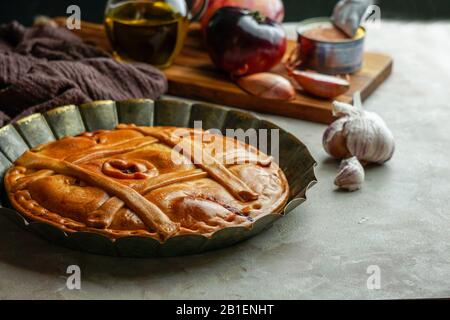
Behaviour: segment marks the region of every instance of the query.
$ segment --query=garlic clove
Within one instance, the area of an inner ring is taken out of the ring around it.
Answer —
[[[337,77],[308,71],[292,70],[289,75],[294,78],[299,85],[307,92],[315,96],[323,98],[331,99],[343,94],[350,89],[350,84],[347,80]]]
[[[340,166],[340,170],[334,181],[335,185],[342,189],[350,191],[355,191],[360,189],[365,179],[365,173],[363,167],[356,157],[351,157],[342,161]]]
[[[322,142],[325,150],[328,154],[338,159],[347,158],[352,156],[346,146],[346,138],[344,134],[344,126],[346,122],[346,118],[341,118],[337,120],[332,124],[328,127],[324,133]]]
[[[289,80],[280,75],[275,74],[266,72],[258,73],[242,77],[236,79],[237,84],[243,89],[249,93],[256,96],[263,98],[277,100],[289,100],[295,97],[296,94],[295,89]]]

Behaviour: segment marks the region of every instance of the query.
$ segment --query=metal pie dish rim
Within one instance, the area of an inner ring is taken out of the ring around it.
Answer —
[[[306,186],[293,196],[289,195],[289,199],[280,212],[264,213],[246,226],[231,226],[220,229],[207,235],[199,234],[184,234],[173,236],[162,242],[150,236],[144,235],[125,235],[115,239],[94,231],[66,231],[49,223],[33,220],[12,207],[8,199],[6,207],[0,206],[0,212],[10,217],[28,230],[33,231],[40,229],[40,235],[54,242],[55,230],[65,239],[62,244],[73,248],[73,243],[70,245],[64,242],[77,242],[77,237],[86,238],[87,234],[92,238],[97,240],[101,239],[105,244],[109,243],[114,249],[112,253],[110,248],[104,252],[100,249],[90,250],[86,250],[86,245],[81,246],[77,245],[75,249],[86,251],[90,251],[91,253],[126,257],[169,256],[173,256],[164,251],[164,247],[181,241],[181,243],[187,239],[194,239],[200,244],[198,248],[190,248],[188,244],[186,250],[175,250],[174,256],[178,255],[193,254],[199,253],[213,249],[223,248],[251,237],[270,227],[275,221],[288,213],[286,209],[293,210],[290,205],[294,204],[294,208],[306,200],[306,193],[317,181],[314,172],[317,163],[312,157],[308,150],[299,139],[267,120],[262,120],[251,113],[222,106],[204,103],[185,103],[190,105],[188,115],[190,118],[192,111],[192,106],[205,106],[207,110],[217,110],[221,112],[226,112],[226,116],[230,112],[234,112],[234,115],[241,115],[249,119],[275,127],[280,129],[280,137],[282,132],[288,135],[298,147],[303,146],[304,156],[309,158],[311,165],[304,172],[304,176],[309,176]],[[139,239],[147,239],[145,241],[153,241],[153,244],[146,249],[138,250],[140,252],[150,250],[149,254],[141,254],[134,252],[129,253],[121,249],[117,248],[117,244],[122,244],[127,241],[133,241]],[[23,118],[30,119],[39,118],[45,121],[49,119],[46,114],[55,114],[55,109],[59,115],[74,110],[74,105],[68,105],[64,106],[59,106],[42,113],[42,117],[38,117],[39,113],[29,115]],[[120,102],[124,105],[140,104],[152,101],[148,99],[129,99]],[[94,101],[87,104],[87,108],[90,108],[89,104],[96,109],[104,103],[111,104],[110,100],[106,101]],[[184,100],[162,98],[156,101],[164,105],[174,101],[178,104]],[[220,245],[221,239],[217,239],[225,233],[225,237],[224,246]],[[281,168],[281,164],[278,164],[281,170],[285,173],[290,189],[291,185],[285,171]],[[25,142],[26,140],[21,130],[16,130]],[[9,168],[6,168],[2,174],[2,188],[4,188],[3,176]],[[53,235],[45,234],[45,229],[52,230]],[[4,127],[11,126],[16,129],[16,125],[8,124],[0,129],[2,132]],[[220,243],[213,245],[210,249],[210,244],[216,240]],[[58,139],[53,131],[53,141]],[[80,112],[79,106],[75,106],[77,111]],[[8,159],[1,148],[1,153]],[[153,114],[153,119],[155,119],[154,110],[152,110]],[[84,104],[82,109],[86,109],[86,104]],[[115,113],[117,118],[117,109],[115,108]],[[9,159],[11,167],[13,161]],[[232,236],[227,238],[226,233]],[[0,147],[2,147],[2,141],[0,141]],[[17,217],[12,217],[14,213]],[[46,228],[41,226],[46,224]],[[159,124],[150,124],[156,126]],[[85,122],[84,116],[82,121]],[[28,144],[28,149],[31,149]],[[158,247],[155,251],[155,246]]]

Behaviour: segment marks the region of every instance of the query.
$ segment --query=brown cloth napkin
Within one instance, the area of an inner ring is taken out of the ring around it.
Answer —
[[[77,36],[66,29],[46,24],[36,25],[28,29],[16,22],[6,24],[0,25],[0,126],[35,112],[42,112],[57,106],[69,104],[79,104],[95,100],[120,100],[132,98],[148,98],[155,99],[167,90],[167,80],[162,72],[149,65],[137,63],[132,64],[119,62],[112,59],[108,53],[91,45],[85,43]]]

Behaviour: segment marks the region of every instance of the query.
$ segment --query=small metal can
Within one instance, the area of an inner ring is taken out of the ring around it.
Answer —
[[[354,38],[336,41],[328,41],[313,39],[305,35],[306,31],[316,28],[325,27],[332,27],[333,25],[329,18],[315,18],[302,21],[297,29],[298,40],[298,50],[297,54],[303,67],[309,68],[317,71],[321,73],[336,75],[341,74],[349,74],[354,73],[361,69],[363,61],[365,29],[361,26]]]

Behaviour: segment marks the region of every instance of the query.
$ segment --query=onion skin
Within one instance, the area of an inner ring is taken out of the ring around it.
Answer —
[[[292,78],[296,80],[296,81],[306,92],[318,97],[328,99],[332,99],[337,97],[343,94],[349,90],[350,86],[349,82],[341,78],[307,71],[291,70],[289,73]]]
[[[216,12],[209,22],[205,35],[205,42],[211,59],[218,68],[229,73],[233,76],[240,76],[267,71],[279,63],[282,59],[286,51],[287,45],[286,35],[282,26],[278,23],[266,17],[259,16],[259,13],[234,7],[223,7]]]
[[[285,12],[283,2],[280,0],[209,0],[208,6],[200,21],[203,31],[205,29],[209,21],[215,12],[222,7],[228,6],[237,7],[258,11],[263,15],[272,19],[280,23],[283,21]],[[194,10],[200,8],[203,0],[194,0]]]
[[[271,73],[265,72],[263,73],[258,73],[247,76],[241,77],[236,80],[237,84],[243,89],[249,93],[255,96],[267,99],[278,100],[290,100],[294,98],[296,94],[295,90],[290,81],[283,77],[279,75]]]

